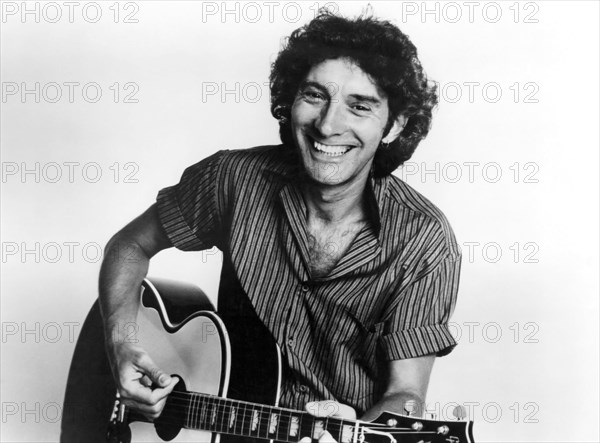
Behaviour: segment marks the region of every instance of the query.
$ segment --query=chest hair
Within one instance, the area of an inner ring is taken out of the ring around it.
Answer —
[[[360,221],[341,225],[337,224],[324,227],[322,226],[308,226],[308,234],[310,265],[311,275],[315,278],[319,278],[327,276],[341,259],[346,254],[360,230],[364,227],[365,222]]]

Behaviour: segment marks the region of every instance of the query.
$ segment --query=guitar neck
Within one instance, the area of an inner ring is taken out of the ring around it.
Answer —
[[[311,436],[318,437],[323,430],[327,430],[340,442],[352,441],[358,422],[329,417],[316,417],[308,413],[289,409],[269,406],[193,392],[175,392],[170,395],[169,400],[179,413],[185,414],[184,427],[189,429],[202,430],[247,437],[270,439],[285,442],[297,442],[301,436]]]

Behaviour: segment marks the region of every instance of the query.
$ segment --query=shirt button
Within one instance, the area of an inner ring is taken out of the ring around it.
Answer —
[[[288,339],[287,343],[290,348],[293,348],[295,344],[295,339],[292,337]]]
[[[303,284],[301,287],[301,290],[304,292],[308,292],[310,288],[307,284]]]
[[[306,385],[300,385],[298,388],[298,390],[302,393],[307,393],[309,389],[308,388]]]

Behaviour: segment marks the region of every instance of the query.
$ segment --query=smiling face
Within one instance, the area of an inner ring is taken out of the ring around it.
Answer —
[[[374,156],[382,138],[389,114],[387,99],[383,93],[360,67],[346,59],[333,59],[322,62],[311,69],[299,89],[291,110],[291,127],[294,140],[299,151],[307,174],[316,183],[322,186],[351,186],[355,184],[366,183]]]

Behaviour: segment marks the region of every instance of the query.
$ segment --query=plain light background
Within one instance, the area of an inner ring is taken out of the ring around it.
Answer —
[[[451,2],[371,2],[375,15],[395,22],[415,43],[428,75],[440,83],[441,97],[431,132],[406,168],[395,172],[443,209],[454,229],[464,254],[460,293],[452,327],[460,343],[453,353],[436,361],[428,395],[428,409],[450,420],[453,402],[465,404],[475,422],[475,437],[478,442],[598,442],[598,428],[598,2]],[[184,168],[216,151],[278,143],[277,124],[269,114],[268,73],[283,37],[315,15],[317,2],[233,3],[185,2],[76,3],[71,21],[65,4],[27,3],[29,9],[39,8],[39,24],[34,14],[21,15],[22,2],[4,2],[1,41],[2,111],[2,424],[2,441],[56,441],[67,372],[79,327],[96,296],[100,249],[112,234],[151,204],[160,188],[177,182]],[[215,298],[221,257],[217,252],[187,253],[172,250],[161,253],[151,264],[150,274],[196,282]],[[347,16],[361,13],[364,2],[332,4]],[[23,87],[33,91],[37,81],[41,92],[21,95]],[[68,82],[76,82],[70,101]],[[98,87],[103,95],[91,104]]]

